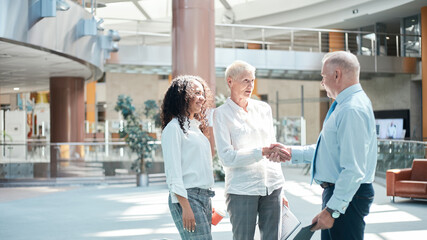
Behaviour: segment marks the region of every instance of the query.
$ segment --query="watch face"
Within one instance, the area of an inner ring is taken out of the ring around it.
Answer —
[[[332,214],[333,219],[334,218],[338,218],[340,215],[341,214],[337,211],[334,211]]]
[[[326,210],[331,214],[332,218],[336,219],[337,218],[340,216],[340,212],[339,212],[335,210],[333,210],[327,207]]]

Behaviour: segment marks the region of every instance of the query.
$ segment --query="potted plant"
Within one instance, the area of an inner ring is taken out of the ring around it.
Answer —
[[[142,129],[139,118],[135,111],[135,108],[132,104],[132,99],[128,96],[123,95],[119,95],[115,108],[115,110],[121,113],[126,123],[124,127],[118,131],[121,138],[125,138],[125,141],[128,145],[132,152],[136,153],[137,157],[133,162],[131,167],[137,174],[137,186],[148,186],[148,176],[147,169],[150,163],[148,160],[152,157],[152,150],[154,149],[155,145],[149,142],[154,140],[149,134],[148,132]]]
[[[155,127],[159,127],[161,126],[160,113],[159,108],[157,104],[154,100],[148,100],[144,102],[144,113],[145,117],[149,122],[148,121],[149,126],[147,126],[147,130],[149,133],[153,138],[157,138],[157,136],[154,130]]]

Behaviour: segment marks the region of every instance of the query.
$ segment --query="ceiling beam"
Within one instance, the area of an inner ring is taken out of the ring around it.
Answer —
[[[152,19],[148,13],[144,10],[137,0],[132,0],[132,2],[137,8],[145,17],[148,20],[152,20]]]
[[[225,9],[230,10],[232,9],[230,5],[227,1],[228,0],[220,0],[220,1],[224,7]]]

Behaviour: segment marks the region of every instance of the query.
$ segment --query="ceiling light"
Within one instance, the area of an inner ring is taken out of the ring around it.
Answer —
[[[66,11],[70,9],[70,5],[63,0],[56,0],[56,10],[62,11]]]
[[[14,91],[18,91],[19,89],[19,87],[17,87],[13,88]]]
[[[11,58],[12,56],[8,54],[2,53],[0,54],[0,58]]]
[[[94,3],[93,6],[91,2],[85,2],[85,7],[87,8],[91,8],[92,6],[98,8],[102,8],[106,7],[106,4],[104,3],[96,3],[96,6]]]

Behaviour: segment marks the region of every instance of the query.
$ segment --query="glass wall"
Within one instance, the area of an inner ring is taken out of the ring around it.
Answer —
[[[406,168],[411,168],[413,159],[421,158],[425,158],[425,150],[427,143],[425,142],[410,141],[396,140],[378,140],[378,157],[377,164],[376,175],[381,177],[385,177],[385,174],[388,169],[392,169],[399,168],[397,169]]]
[[[414,15],[416,16],[407,17],[402,20],[401,33],[402,35],[403,33],[402,40],[402,56],[413,57],[420,57],[421,55],[421,36],[420,19],[419,15]]]

